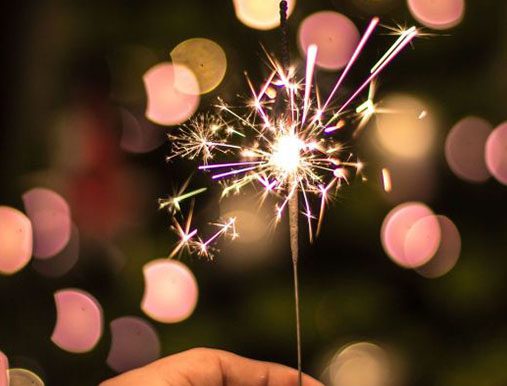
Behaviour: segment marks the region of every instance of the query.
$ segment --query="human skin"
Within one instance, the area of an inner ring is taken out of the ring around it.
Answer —
[[[239,386],[297,386],[298,382],[297,370],[278,364],[248,359],[225,351],[202,348],[196,348],[158,360],[144,367],[130,371],[100,384],[99,386]],[[303,386],[323,386],[323,384],[304,374],[303,379]]]

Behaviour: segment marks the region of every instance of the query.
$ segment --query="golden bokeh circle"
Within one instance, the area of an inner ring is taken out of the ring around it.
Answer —
[[[183,65],[194,73],[198,81],[201,94],[208,93],[217,87],[221,82],[225,76],[227,65],[227,61],[225,53],[221,46],[211,40],[203,38],[193,38],[184,41],[177,45],[170,53],[171,58],[174,63]],[[191,93],[193,90],[186,90],[185,83],[178,81],[178,73],[176,73],[175,87],[182,92]]]

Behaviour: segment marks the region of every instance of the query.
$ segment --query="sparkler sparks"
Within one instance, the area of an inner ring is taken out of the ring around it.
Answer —
[[[177,157],[202,160],[198,168],[211,174],[211,178],[222,183],[222,196],[241,191],[245,187],[252,184],[259,186],[266,194],[274,194],[278,200],[275,210],[275,220],[280,220],[291,199],[302,197],[303,208],[302,213],[306,221],[310,240],[320,231],[327,203],[344,184],[348,184],[354,176],[361,175],[364,164],[347,150],[345,144],[335,139],[334,135],[352,122],[354,126],[352,132],[361,129],[376,110],[374,99],[374,81],[386,67],[419,34],[416,27],[400,30],[396,40],[372,67],[366,78],[352,94],[340,105],[336,100],[335,95],[379,24],[379,18],[372,18],[355,51],[323,104],[314,81],[315,61],[319,48],[312,44],[308,49],[304,80],[296,79],[296,69],[291,67],[285,71],[277,61],[268,55],[271,71],[268,77],[257,90],[247,75],[247,82],[251,92],[251,101],[243,108],[237,110],[219,99],[216,115],[206,115],[199,117],[169,136],[172,142],[172,152],[168,159]],[[171,256],[185,249],[211,258],[210,246],[221,236],[237,237],[233,218],[216,224],[220,229],[205,241],[201,240],[195,231],[190,231],[191,212],[183,227],[175,223],[174,229],[180,240]],[[286,100],[287,108],[285,114],[277,111],[277,98],[273,99],[274,90]],[[347,109],[368,86],[368,98],[355,109]],[[172,204],[178,208],[181,201],[198,193],[194,191],[172,199]],[[318,210],[314,211],[311,204],[315,200],[319,201]]]

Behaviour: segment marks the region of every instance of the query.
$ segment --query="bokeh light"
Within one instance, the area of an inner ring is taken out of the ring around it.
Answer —
[[[123,372],[143,366],[159,358],[161,349],[158,334],[151,324],[141,318],[133,316],[126,316],[115,319],[110,323],[111,333],[111,345],[106,362],[115,372]]]
[[[180,91],[187,94],[192,94],[196,91],[192,84],[187,81],[186,68],[190,69],[197,79],[199,86],[199,92],[202,94],[207,93],[215,89],[222,81],[225,75],[227,67],[227,61],[225,52],[220,45],[211,40],[203,38],[194,38],[183,41],[179,44],[171,51],[170,55],[173,63],[180,65],[175,67],[175,87]],[[182,74],[180,69],[184,69]]]
[[[507,185],[507,121],[496,127],[490,135],[486,143],[486,164],[491,174],[500,182],[505,185]]]
[[[432,258],[438,248],[440,241],[440,230],[438,221],[429,207],[421,203],[415,202],[409,202],[397,206],[391,210],[384,220],[381,229],[381,241],[385,252],[394,262],[403,267],[408,268],[414,268],[422,266]]]
[[[433,258],[426,264],[416,269],[418,273],[427,278],[435,278],[443,276],[453,269],[457,263],[461,252],[461,238],[459,230],[453,222],[447,217],[439,215],[436,217],[439,223],[441,232],[441,241],[438,249]]]
[[[90,294],[82,290],[76,289],[64,289],[57,291],[54,295],[57,315],[56,322],[51,339],[60,349],[74,353],[84,353],[93,349],[101,338],[103,331],[103,314],[101,306],[95,298]]]
[[[29,262],[32,255],[33,235],[31,222],[23,213],[13,208],[5,206],[0,206],[0,273],[5,274],[12,274],[22,269]]]
[[[0,350],[0,386],[9,386],[8,378],[8,374],[9,364],[7,356],[2,352]]]
[[[426,26],[435,29],[447,29],[455,26],[459,24],[463,18],[465,11],[465,0],[407,0],[409,9],[414,18]]]
[[[31,371],[26,369],[18,368],[13,368],[8,371],[9,381],[9,386],[44,386],[44,382],[42,380],[38,375]]]
[[[434,142],[436,131],[435,122],[431,113],[428,112],[428,106],[422,101],[414,96],[405,94],[391,94],[383,99],[378,105],[379,114],[376,115],[376,136],[382,148],[394,156],[413,159],[423,157],[429,153]]]
[[[333,70],[337,70],[343,68],[351,57],[359,41],[360,36],[356,27],[352,21],[342,14],[332,11],[321,11],[313,14],[304,19],[299,28],[299,44],[302,51],[306,54],[309,46],[315,44],[318,48],[316,60],[316,64],[324,69]]]
[[[147,97],[146,117],[155,123],[162,125],[176,125],[185,121],[193,115],[197,108],[200,100],[199,93],[199,85],[196,77],[191,70],[181,65],[162,62],[149,69],[143,76]],[[176,78],[175,74],[177,70],[179,87],[192,92],[184,93],[177,89],[175,84]]]
[[[34,259],[32,262],[32,268],[39,273],[44,276],[52,278],[63,276],[73,268],[79,259],[79,254],[80,244],[79,231],[76,225],[72,224],[71,236],[69,241],[62,251],[56,255],[48,259]]]
[[[145,119],[145,117],[137,115],[124,108],[119,108],[122,132],[120,142],[120,147],[124,150],[133,153],[146,153],[151,151],[162,145],[166,138],[163,131],[158,127]]]
[[[490,176],[485,160],[485,144],[492,130],[492,125],[484,119],[477,117],[469,116],[456,123],[448,134],[445,145],[445,154],[447,162],[450,168],[456,176],[469,182],[479,183],[487,180]]]
[[[24,193],[22,197],[26,212],[32,223],[34,243],[33,248],[33,253],[34,257],[42,259],[50,258],[60,252],[67,244],[70,238],[72,224],[70,208],[65,199],[57,193],[49,189],[43,188],[34,188]]]
[[[234,9],[237,17],[242,23],[251,28],[262,30],[267,30],[272,29],[280,25],[279,14],[279,0],[233,0]],[[287,15],[290,16],[294,9],[296,0],[288,0],[288,6]]]
[[[384,349],[377,345],[367,342],[352,343],[336,353],[329,365],[328,372],[329,384],[332,386],[380,386],[391,385],[394,377],[393,370],[388,354]]]
[[[179,261],[166,259],[157,259],[146,264],[143,268],[145,287],[143,298],[141,304],[141,308],[148,316],[157,321],[164,323],[176,323],[187,319],[193,312],[196,306],[198,297],[198,288],[196,280],[193,274],[188,267]]]

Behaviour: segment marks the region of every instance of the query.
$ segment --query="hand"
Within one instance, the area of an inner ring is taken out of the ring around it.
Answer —
[[[257,361],[241,357],[228,352],[211,349],[198,348],[190,350],[161,359],[141,368],[123,374],[117,377],[104,382],[99,386],[298,386],[297,371],[288,367],[273,363]],[[304,374],[303,379],[303,386],[323,386],[320,382]]]

